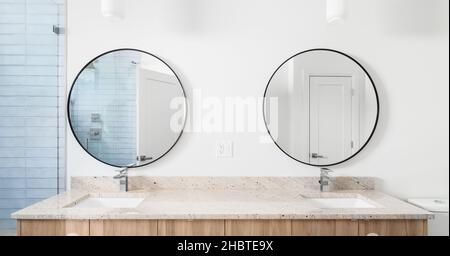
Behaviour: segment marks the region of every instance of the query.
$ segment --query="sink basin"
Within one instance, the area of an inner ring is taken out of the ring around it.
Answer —
[[[75,208],[135,208],[146,198],[140,197],[120,198],[116,197],[89,197],[87,198],[82,200],[70,207]]]
[[[344,209],[349,208],[353,209],[362,208],[375,208],[377,207],[366,200],[359,198],[309,198],[308,201],[319,208],[324,209]]]

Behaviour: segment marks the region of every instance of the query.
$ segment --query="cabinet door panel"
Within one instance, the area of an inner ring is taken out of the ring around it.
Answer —
[[[61,236],[63,233],[61,221],[47,220],[22,220],[20,221],[21,229],[21,236]]]
[[[65,229],[65,235],[78,236],[88,236],[90,235],[89,226],[89,221],[87,220],[66,220],[65,223],[64,227]]]
[[[291,236],[291,220],[227,220],[225,227],[225,234],[228,236]]]
[[[158,236],[224,236],[224,220],[158,220]]]
[[[89,236],[89,221],[85,220],[66,220],[68,221],[60,220],[19,220],[18,223],[18,232],[20,232],[20,236],[65,236],[69,235],[84,236]]]
[[[350,220],[293,220],[292,223],[292,235],[295,236],[358,236],[358,222]]]
[[[90,235],[93,236],[157,236],[157,221],[149,220],[90,220]]]
[[[385,236],[422,236],[427,235],[427,220],[373,220],[367,221],[362,219],[359,223],[359,232],[360,236],[374,235]]]

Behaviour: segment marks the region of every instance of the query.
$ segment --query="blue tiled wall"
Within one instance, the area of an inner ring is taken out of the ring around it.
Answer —
[[[94,155],[101,160],[114,165],[125,166],[135,162],[136,154],[136,79],[137,73],[136,66],[132,62],[140,62],[140,53],[132,51],[121,51],[109,54],[100,58],[91,69],[86,70],[81,74],[74,87],[71,98],[71,119],[73,128],[84,148],[88,148],[90,153]],[[90,139],[90,128],[99,128],[102,132],[101,140],[94,140]],[[91,116],[93,113],[100,114],[100,122],[91,122]]]
[[[0,229],[15,229],[15,221],[10,219],[10,214],[15,211],[45,198],[55,195],[59,189],[65,190],[64,177],[64,111],[65,107],[64,100],[64,65],[61,61],[64,51],[64,37],[58,36],[52,32],[53,25],[62,25],[64,18],[64,1],[56,0],[0,0]]]

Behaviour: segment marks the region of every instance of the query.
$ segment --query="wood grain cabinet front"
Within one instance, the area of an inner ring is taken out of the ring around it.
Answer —
[[[158,220],[158,235],[161,236],[223,236],[225,233],[224,224],[224,220]]]
[[[17,224],[17,235],[22,236],[90,236],[89,227],[89,221],[87,220],[28,220],[20,220]]]
[[[358,221],[346,220],[292,220],[292,235],[297,236],[359,236],[358,228]]]
[[[24,236],[366,236],[370,235],[387,236],[422,236],[427,235],[427,220],[18,220],[17,235]]]
[[[371,236],[369,235],[377,236],[426,236],[428,232],[428,222],[425,220],[372,220],[368,221],[364,220],[359,220],[359,236]]]
[[[228,236],[292,236],[291,227],[291,220],[225,220],[225,234]]]
[[[157,236],[157,220],[90,220],[90,236]]]

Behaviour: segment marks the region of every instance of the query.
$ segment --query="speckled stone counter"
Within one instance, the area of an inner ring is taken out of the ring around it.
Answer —
[[[338,177],[334,179],[330,193],[319,193],[318,177],[229,177],[225,178],[217,177],[212,178],[180,177],[130,177],[130,192],[122,193],[118,191],[119,184],[110,177],[72,177],[72,190],[38,203],[12,214],[12,218],[19,219],[72,219],[76,220],[89,219],[219,219],[398,219],[427,219],[431,217],[430,213],[398,199],[374,190],[376,181],[372,178],[357,177]],[[135,208],[75,208],[71,207],[88,197],[144,197],[144,201]],[[320,197],[354,198],[360,198],[372,204],[375,208],[324,209],[313,204],[307,199]]]

